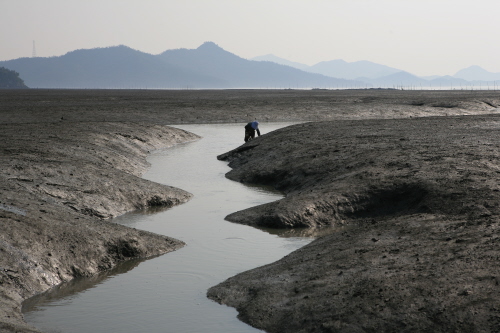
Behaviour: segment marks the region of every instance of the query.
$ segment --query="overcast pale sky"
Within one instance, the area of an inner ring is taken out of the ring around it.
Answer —
[[[258,55],[272,54],[293,61],[312,65],[321,61],[341,59],[349,62],[367,60],[408,71],[417,75],[453,75],[458,70],[473,65],[478,65],[492,72],[500,72],[500,0],[193,0],[0,0],[0,61],[32,56],[33,40],[36,45],[36,52],[39,57],[58,56],[77,49],[124,45],[147,53],[158,54],[168,49],[196,48],[206,41],[213,41],[225,50],[247,59]]]

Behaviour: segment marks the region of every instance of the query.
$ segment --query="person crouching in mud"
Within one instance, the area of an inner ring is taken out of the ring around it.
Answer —
[[[245,127],[245,136],[244,141],[247,142],[255,138],[255,132],[257,131],[258,136],[260,136],[260,131],[258,127],[259,122],[257,121],[252,121],[254,122],[249,122]]]

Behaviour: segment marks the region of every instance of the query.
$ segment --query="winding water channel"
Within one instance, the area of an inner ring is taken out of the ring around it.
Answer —
[[[25,302],[23,310],[27,322],[46,332],[85,333],[112,332],[129,333],[146,332],[201,332],[205,333],[238,332],[255,332],[259,331],[239,321],[235,310],[206,299],[206,289],[240,272],[275,261],[310,242],[313,238],[280,235],[278,231],[257,229],[224,221],[224,217],[232,212],[282,198],[281,193],[255,186],[248,186],[226,179],[224,175],[230,170],[226,163],[217,160],[216,156],[242,144],[244,131],[241,124],[220,124],[215,125],[189,125],[175,126],[203,136],[201,140],[154,152],[148,159],[152,166],[143,178],[185,189],[195,195],[188,203],[166,210],[153,212],[149,210],[130,213],[115,219],[117,223],[173,237],[184,241],[187,245],[180,250],[148,260],[128,262],[105,274],[91,279],[76,280]],[[261,130],[265,133],[289,124],[283,123],[261,124]]]

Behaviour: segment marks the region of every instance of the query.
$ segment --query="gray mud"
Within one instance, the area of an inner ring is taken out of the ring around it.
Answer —
[[[173,206],[187,201],[192,195],[182,190],[161,185],[144,180],[139,176],[148,168],[144,158],[150,150],[198,138],[184,131],[163,126],[116,123],[86,123],[53,123],[1,125],[0,138],[2,146],[0,185],[0,303],[0,331],[28,332],[34,330],[23,323],[20,308],[23,300],[54,286],[80,276],[91,276],[114,267],[119,262],[130,258],[149,257],[169,252],[182,247],[183,243],[175,239],[125,227],[105,220],[132,210],[156,206]]]
[[[346,225],[345,231],[320,238],[275,263],[240,274],[209,290],[208,296],[219,302],[237,308],[240,319],[258,328],[273,332],[500,332],[500,269],[498,265],[500,237],[500,187],[498,180],[500,169],[500,116],[470,116],[408,119],[322,122],[297,125],[269,134],[218,158],[229,161],[232,169],[226,176],[237,181],[273,185],[287,194],[282,200],[229,215],[227,220],[256,226],[324,228],[336,225]]]
[[[261,121],[264,134],[266,121],[304,121],[337,120],[330,123],[308,124],[263,136],[227,156],[234,168],[231,179],[273,185],[287,193],[285,200],[266,206],[261,216],[251,209],[228,218],[241,223],[290,227],[314,227],[342,224],[351,226],[343,233],[324,237],[276,263],[235,277],[210,291],[210,297],[238,308],[242,320],[269,331],[386,331],[436,328],[441,331],[498,330],[497,244],[498,210],[497,117],[485,115],[499,112],[500,95],[493,91],[403,91],[379,90],[325,91],[231,90],[210,91],[20,90],[0,93],[0,330],[8,332],[36,332],[21,319],[21,301],[77,276],[92,276],[130,258],[147,257],[172,251],[184,245],[177,240],[109,223],[106,219],[134,209],[179,204],[191,198],[188,192],[142,180],[147,151],[198,138],[191,134],[164,126],[169,124]],[[260,162],[261,169],[241,163],[250,157]],[[440,118],[391,120],[392,118],[444,116]],[[238,174],[247,167],[248,177]]]

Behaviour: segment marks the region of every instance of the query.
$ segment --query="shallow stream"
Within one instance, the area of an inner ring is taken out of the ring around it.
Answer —
[[[180,239],[187,244],[183,249],[145,261],[130,261],[105,274],[89,279],[75,280],[25,302],[23,309],[26,321],[45,332],[77,333],[82,332],[106,332],[135,333],[140,332],[215,333],[260,332],[239,321],[235,310],[218,304],[206,298],[207,289],[240,272],[273,262],[310,242],[312,238],[283,233],[275,230],[262,230],[225,221],[224,216],[239,210],[279,199],[282,195],[273,190],[255,186],[248,186],[226,179],[224,175],[231,169],[226,164],[215,157],[242,144],[244,132],[242,124],[206,125],[189,125],[175,126],[203,136],[201,140],[179,145],[152,153],[148,159],[152,166],[143,178],[181,188],[195,195],[188,203],[167,210],[157,211],[148,210],[130,213],[115,219],[114,222]],[[261,124],[261,131],[265,133],[290,124],[284,123]]]

